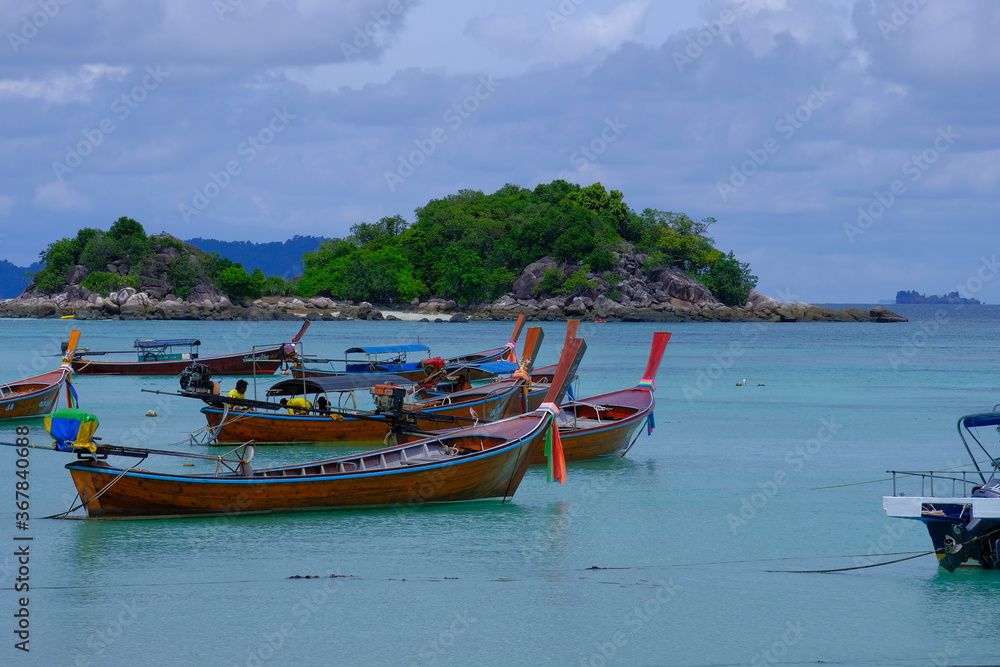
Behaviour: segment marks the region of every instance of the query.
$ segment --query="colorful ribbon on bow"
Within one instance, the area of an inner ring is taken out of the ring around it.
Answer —
[[[547,478],[549,482],[555,481],[559,483],[564,483],[566,479],[566,464],[558,427],[557,420],[560,410],[558,406],[550,402],[544,402],[538,409],[552,414],[552,419],[545,437],[545,453],[548,463]]]

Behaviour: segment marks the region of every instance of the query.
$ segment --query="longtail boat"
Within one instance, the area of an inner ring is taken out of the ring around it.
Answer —
[[[282,366],[294,362],[297,356],[296,345],[310,325],[310,321],[306,320],[297,334],[288,343],[259,346],[245,352],[211,356],[200,356],[198,350],[202,341],[195,339],[151,340],[134,340],[135,361],[108,361],[89,358],[96,355],[131,353],[127,351],[96,352],[85,349],[76,352],[72,359],[72,368],[75,373],[86,375],[139,375],[162,376],[177,375],[194,362],[207,366],[215,376],[273,374]]]
[[[653,338],[649,359],[641,380],[636,387],[563,403],[557,421],[566,462],[582,461],[610,457],[623,457],[636,441],[640,429],[645,425],[650,435],[655,427],[654,408],[655,377],[671,334],[667,332],[655,332]],[[535,465],[545,463],[545,458],[536,454],[532,461]]]
[[[295,378],[278,382],[266,391],[271,402],[260,402],[189,392],[181,395],[200,399],[207,403],[201,410],[214,434],[214,444],[223,445],[255,440],[258,444],[273,443],[287,444],[296,443],[362,441],[382,441],[398,424],[421,431],[482,421],[492,421],[524,412],[523,389],[526,374],[391,408],[369,411],[343,409],[344,401],[332,393],[368,388],[389,387],[388,382],[400,387],[403,381],[386,380],[384,376],[354,376]],[[543,337],[542,328],[530,329],[525,345],[524,357],[529,370]],[[306,396],[308,404],[304,409],[285,409],[276,399],[290,396]],[[366,377],[374,377],[375,385],[365,383]],[[325,408],[320,406],[320,398],[324,399]]]
[[[160,473],[114,466],[101,458],[112,454],[147,458],[151,450],[62,441],[83,457],[67,465],[88,518],[227,515],[369,507],[418,508],[427,504],[491,499],[504,502],[514,495],[534,454],[551,440],[552,420],[564,392],[566,379],[572,376],[586,346],[580,338],[564,350],[560,370],[551,388],[545,408],[534,412],[405,445],[391,447],[356,456],[340,457],[297,466],[251,469],[252,445],[243,447],[234,465],[218,466],[214,474],[182,474]]]
[[[0,385],[0,419],[10,419],[36,417],[50,414],[55,408],[59,394],[65,386],[71,406],[76,400],[70,385],[70,379],[73,372],[67,359],[71,359],[78,342],[80,334],[80,330],[73,330],[70,335],[66,356],[58,369],[26,379]]]
[[[315,377],[338,376],[350,374],[392,374],[416,381],[432,376],[440,375],[450,369],[501,360],[514,361],[517,341],[527,318],[522,314],[517,319],[514,330],[508,343],[500,347],[450,358],[427,357],[418,362],[407,361],[407,354],[414,352],[430,353],[430,348],[421,344],[413,344],[386,346],[358,346],[345,350],[345,355],[367,355],[364,359],[347,358],[343,359],[331,359],[302,356],[292,368],[292,377]],[[315,365],[323,363],[328,364],[327,369]],[[343,369],[337,366],[343,363]]]

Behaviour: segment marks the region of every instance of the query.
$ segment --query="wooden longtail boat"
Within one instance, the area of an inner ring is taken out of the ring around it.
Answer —
[[[342,376],[327,378],[296,378],[275,383],[266,394],[271,397],[306,395],[313,407],[317,405],[320,396],[326,397],[329,406],[338,406],[326,411],[316,408],[300,413],[291,414],[285,410],[275,411],[253,407],[253,402],[232,401],[223,397],[198,394],[184,394],[204,400],[208,405],[201,410],[214,433],[215,444],[231,444],[254,440],[259,444],[272,443],[340,442],[347,441],[382,441],[396,425],[404,421],[411,428],[422,430],[441,429],[443,418],[450,418],[451,423],[492,421],[524,412],[521,396],[524,378],[516,377],[404,405],[401,411],[350,411],[340,408],[341,400],[328,397],[332,391],[342,391],[340,382],[349,382],[351,390],[359,388],[360,377]],[[536,356],[543,337],[541,328],[530,329],[526,342],[524,356],[528,363]],[[232,410],[229,405],[248,405],[249,410]]]
[[[445,372],[449,369],[500,360],[514,360],[516,344],[526,320],[523,314],[518,317],[510,341],[501,347],[451,358],[426,358],[419,362],[407,362],[406,353],[420,351],[429,352],[429,348],[423,345],[369,346],[348,348],[344,354],[364,354],[368,357],[363,361],[348,359],[322,359],[304,356],[292,369],[292,377],[312,377],[339,376],[347,374],[394,374],[416,382],[428,376]],[[328,363],[329,368],[316,367],[316,363]],[[333,365],[344,363],[344,369],[340,370]]]
[[[565,460],[569,462],[611,457],[623,457],[635,442],[639,429],[646,425],[650,434],[655,425],[654,414],[655,403],[654,394],[655,387],[654,380],[671,333],[658,332],[654,334],[647,366],[640,382],[636,387],[560,404],[560,413],[557,419]],[[545,464],[545,458],[537,454],[532,458],[532,464]]]
[[[72,375],[72,370],[67,360],[72,357],[80,335],[80,330],[72,330],[67,348],[68,354],[58,369],[36,376],[22,380],[0,385],[0,419],[10,419],[36,417],[48,415],[54,410],[60,392],[69,382]]]
[[[284,364],[291,364],[297,356],[295,345],[311,324],[307,319],[298,333],[292,338],[290,343],[256,347],[249,351],[231,354],[202,357],[196,351],[200,341],[192,339],[174,340],[136,340],[134,344],[138,359],[134,361],[108,361],[92,359],[89,356],[108,354],[112,352],[93,352],[86,350],[77,352],[73,358],[72,365],[74,373],[86,375],[177,375],[194,362],[206,365],[214,376],[273,374]],[[179,348],[187,348],[188,352],[175,352]]]
[[[102,445],[96,445],[96,453],[67,465],[88,517],[185,516],[300,511],[368,507],[416,508],[433,503],[494,499],[505,501],[513,496],[536,450],[542,448],[554,411],[545,409],[497,422],[472,427],[442,436],[355,456],[335,458],[303,465],[251,470],[252,448],[246,448],[237,468],[212,474],[186,475],[143,471],[132,468],[116,468],[100,458]],[[579,339],[564,351],[561,370],[550,390],[551,403],[558,403],[586,345]],[[144,457],[151,452],[137,449],[126,455]],[[126,453],[105,447],[105,453]]]

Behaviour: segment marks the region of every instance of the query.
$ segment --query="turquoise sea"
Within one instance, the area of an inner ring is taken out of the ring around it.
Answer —
[[[966,462],[955,428],[957,417],[1000,403],[997,381],[999,306],[890,306],[911,320],[904,324],[582,324],[588,348],[576,394],[583,397],[634,385],[641,377],[653,331],[673,332],[657,381],[656,431],[638,441],[625,459],[570,465],[566,485],[547,483],[543,469],[531,469],[510,504],[480,503],[405,510],[374,510],[208,519],[120,521],[72,521],[40,518],[68,509],[75,495],[62,454],[34,449],[30,455],[30,526],[26,532],[15,528],[15,450],[0,447],[0,665],[807,665],[975,665],[1000,661],[992,602],[1000,596],[1000,571],[964,570],[949,575],[929,556],[880,567],[830,574],[773,572],[848,567],[885,561],[928,550],[931,543],[920,523],[886,518],[880,504],[890,485],[885,470],[941,468]],[[299,329],[296,323],[53,321],[0,321],[0,380],[14,380],[57,366],[58,343],[73,328],[83,329],[81,344],[96,350],[129,349],[134,338],[200,338],[205,356],[285,341]],[[104,442],[201,452],[186,436],[205,425],[194,400],[140,393],[141,389],[177,390],[174,378],[79,377],[75,381],[82,407],[99,415]],[[358,322],[315,322],[303,340],[307,353],[334,356],[355,344],[423,342],[441,357],[499,346],[510,334],[511,323]],[[345,451],[334,446],[260,447],[254,465],[312,460]],[[563,323],[546,323],[541,363],[555,362],[564,334]],[[30,535],[29,592],[14,592],[19,566],[14,551]],[[15,649],[19,598],[28,598],[30,653]],[[146,460],[147,469],[182,471],[182,458]],[[34,442],[48,443],[41,420],[25,421]],[[5,424],[0,439],[14,441],[13,427]]]

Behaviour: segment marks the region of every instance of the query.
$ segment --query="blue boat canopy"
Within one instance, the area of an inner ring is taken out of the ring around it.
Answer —
[[[134,343],[136,348],[159,348],[169,346],[180,346],[184,345],[195,346],[200,346],[201,342],[197,339],[156,340],[140,340],[136,339]]]
[[[430,348],[421,344],[409,344],[411,345],[379,346],[353,347],[346,350],[345,354],[359,353],[370,354],[399,353],[397,352],[429,352]]]
[[[971,428],[987,426],[1000,426],[1000,413],[986,413],[988,414],[970,415],[962,418],[962,424],[967,428]]]
[[[491,361],[493,362],[475,363],[457,366],[457,369],[474,368],[491,374],[500,375],[510,374],[516,371],[518,367],[518,363],[507,361]]]

